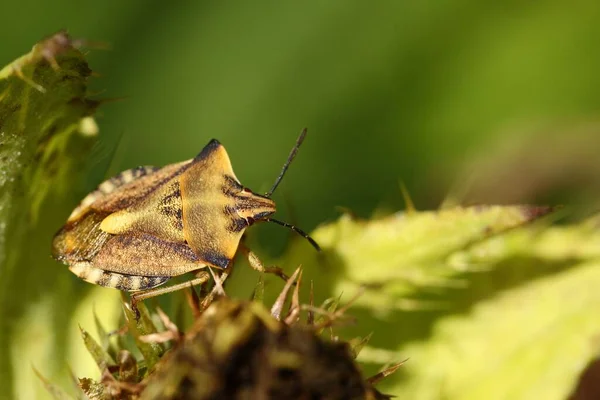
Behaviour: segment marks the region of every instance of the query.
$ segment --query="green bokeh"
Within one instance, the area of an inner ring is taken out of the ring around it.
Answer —
[[[191,157],[212,137],[220,139],[229,151],[237,174],[243,183],[258,190],[269,188],[300,128],[309,127],[309,137],[281,191],[293,206],[295,218],[307,229],[335,215],[334,206],[346,206],[365,216],[382,202],[396,209],[402,205],[396,181],[402,178],[420,208],[438,205],[444,189],[431,190],[431,175],[450,169],[507,126],[575,117],[592,118],[600,106],[600,56],[595,49],[600,29],[594,22],[600,11],[595,1],[582,1],[572,6],[555,1],[505,4],[457,0],[444,2],[381,2],[377,4],[350,5],[346,2],[312,2],[299,7],[290,3],[209,3],[115,2],[13,2],[5,5],[5,15],[12,15],[0,28],[4,38],[0,56],[8,62],[41,37],[63,26],[76,36],[111,43],[112,51],[91,51],[91,65],[103,76],[94,83],[104,97],[126,97],[121,101],[105,107],[99,121],[102,133],[102,149],[93,160],[95,177],[82,192],[95,185],[105,171],[115,142],[122,143],[109,171],[113,172],[140,164],[164,164]]]
[[[279,218],[294,221],[306,231],[337,216],[336,206],[345,206],[365,217],[378,208],[397,209],[403,206],[398,181],[403,180],[418,208],[436,207],[443,199],[464,161],[493,150],[492,146],[505,136],[527,135],[529,126],[553,126],[555,121],[594,121],[600,108],[600,52],[596,51],[600,36],[600,4],[596,1],[481,2],[477,0],[349,2],[201,2],[118,1],[90,2],[25,0],[6,2],[2,8],[0,65],[6,64],[29,49],[39,39],[64,27],[74,36],[111,44],[111,51],[90,50],[90,66],[101,75],[93,84],[100,98],[125,98],[103,106],[98,117],[101,135],[100,144],[90,159],[89,180],[73,189],[82,196],[106,176],[136,165],[162,165],[193,157],[213,137],[225,144],[240,182],[258,191],[269,189],[300,129],[308,127],[309,137],[275,197],[282,210]],[[256,227],[264,251],[278,252],[288,236],[277,227]],[[28,268],[55,268],[71,285],[83,290],[67,271],[48,261]],[[533,200],[549,200],[554,193],[542,193]],[[72,204],[64,207],[64,216],[43,219],[65,219]],[[538,157],[543,150],[532,146],[531,154]],[[557,197],[567,203],[573,193]]]

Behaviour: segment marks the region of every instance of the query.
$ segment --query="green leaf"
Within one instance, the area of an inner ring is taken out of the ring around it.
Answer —
[[[516,206],[480,206],[467,208],[456,208],[440,211],[400,213],[387,217],[370,221],[356,220],[347,215],[342,216],[337,222],[320,227],[312,234],[323,249],[322,254],[316,254],[303,243],[296,241],[286,256],[280,261],[279,265],[294,265],[301,264],[311,271],[317,293],[324,297],[331,294],[339,293],[354,294],[363,284],[372,289],[357,300],[357,304],[371,307],[375,312],[386,313],[396,310],[439,308],[437,304],[423,299],[417,301],[409,298],[423,292],[464,286],[465,282],[459,279],[464,272],[481,267],[477,265],[466,265],[452,261],[451,255],[505,231],[531,222],[551,211],[550,207]]]
[[[101,371],[102,371],[110,365],[115,365],[115,362],[109,354],[105,350],[101,345],[97,343],[93,337],[86,331],[80,326],[80,331],[85,345],[88,351]]]
[[[372,221],[356,221],[344,216],[337,222],[320,228],[313,234],[325,250],[324,262],[315,257],[312,263],[304,263],[304,268],[312,271],[317,288],[353,294],[362,284],[367,286],[366,292],[348,312],[358,318],[357,326],[346,329],[346,334],[354,335],[373,331],[373,336],[358,359],[394,361],[408,359],[400,374],[386,379],[381,388],[384,392],[413,399],[529,399],[533,398],[560,399],[568,397],[586,365],[598,355],[599,347],[595,340],[600,332],[600,321],[595,312],[600,306],[600,241],[599,216],[575,225],[551,226],[547,224],[528,224],[550,210],[517,206],[464,208],[396,215]],[[310,250],[297,242],[282,265],[297,264],[297,257],[310,258]],[[404,308],[399,304],[414,304]]]
[[[94,323],[96,330],[100,343],[99,343],[103,350],[107,352],[113,359],[117,359],[117,356],[119,349],[115,342],[110,340],[111,336],[105,329],[100,319],[96,310],[96,305],[94,304],[92,311],[93,315]]]
[[[41,204],[51,190],[66,190],[74,168],[80,159],[72,150],[70,141],[77,137],[88,147],[94,142],[88,138],[97,135],[97,128],[91,117],[99,103],[86,97],[87,81],[91,72],[81,53],[73,46],[73,42],[65,32],[60,32],[35,45],[32,51],[0,70],[0,128],[2,143],[0,154],[4,162],[0,166],[2,190],[0,196],[0,220],[9,222],[7,232],[11,232],[10,217],[21,216],[20,222],[28,221],[24,217],[37,217]],[[17,198],[25,201],[15,205]],[[19,211],[18,205],[26,208]]]
[[[50,260],[50,240],[71,207],[64,194],[80,197],[79,186],[74,183],[97,136],[97,128],[92,116],[99,103],[87,96],[87,85],[91,72],[82,53],[78,49],[80,43],[71,39],[65,32],[60,32],[35,45],[31,51],[0,70],[0,308],[3,314],[0,324],[0,343],[14,351],[0,352],[0,385],[3,389],[2,394],[10,398],[13,382],[22,382],[18,390],[23,397],[35,398],[36,385],[24,384],[35,379],[27,361],[34,344],[24,342],[29,336],[23,332],[36,332],[44,337],[37,337],[37,342],[47,342],[44,352],[35,354],[35,363],[46,376],[54,377],[64,365],[65,328],[76,302],[72,298],[73,289],[66,279],[68,274],[57,273],[56,263]],[[51,209],[46,205],[52,202],[60,203]],[[11,340],[19,341],[20,346],[11,345]],[[13,381],[13,374],[21,377]],[[65,382],[67,376],[61,372]]]
[[[153,322],[147,307],[142,303],[138,303],[137,306],[140,316],[137,320],[134,314],[129,307],[129,305],[125,303],[123,307],[129,330],[129,332],[134,339],[137,347],[143,356],[146,363],[146,374],[150,372],[164,353],[164,349],[160,343],[148,343],[139,339],[140,336],[143,336],[159,332]]]
[[[72,398],[59,387],[51,382],[42,375],[37,369],[33,368],[34,373],[35,373],[46,389],[48,394],[55,400],[68,400]]]
[[[367,336],[360,338],[360,337],[353,339],[349,340],[348,342],[350,346],[352,354],[353,354],[354,358],[357,358],[361,351],[368,343],[372,336],[372,332],[367,335]]]
[[[100,339],[102,348],[107,349],[108,349],[109,345],[109,336],[103,326],[101,321],[99,319],[96,310],[95,306],[92,311],[97,334]]]
[[[600,319],[593,314],[600,306],[600,259],[592,262],[578,264],[564,272],[535,281],[478,304],[467,316],[448,317],[439,322],[428,341],[409,346],[401,352],[411,358],[406,366],[407,380],[397,387],[397,391],[413,399],[459,398],[464,399],[566,399],[586,364],[597,356],[599,348],[595,341],[600,331]]]

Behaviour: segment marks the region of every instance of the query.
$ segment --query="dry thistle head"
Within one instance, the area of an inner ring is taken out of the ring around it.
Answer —
[[[346,307],[337,308],[337,303],[325,310],[310,305],[302,306],[299,301],[301,274],[299,268],[290,279],[270,311],[257,301],[238,301],[222,296],[208,304],[196,304],[195,310],[198,316],[193,325],[184,336],[160,309],[158,314],[166,330],[136,337],[138,342],[158,344],[167,341],[174,341],[174,348],[134,382],[132,373],[144,368],[134,368],[129,354],[121,353],[116,365],[105,367],[100,384],[87,380],[80,380],[80,387],[89,398],[100,399],[390,399],[373,388],[373,384],[397,369],[397,365],[369,379],[363,377],[354,359],[356,350],[366,343],[367,338],[354,348],[347,342],[325,339],[320,333],[342,315]],[[287,294],[294,287],[289,307],[284,311]],[[300,309],[308,310],[307,322],[300,319]],[[193,297],[192,302],[203,301]]]
[[[353,358],[350,347],[346,343],[324,340],[309,326],[298,324],[288,325],[284,322],[276,320],[262,305],[254,302],[240,302],[222,298],[210,306],[193,327],[187,340],[158,364],[156,372],[145,381],[146,386],[141,395],[142,399],[336,399],[383,399],[388,397],[380,394],[363,378]]]

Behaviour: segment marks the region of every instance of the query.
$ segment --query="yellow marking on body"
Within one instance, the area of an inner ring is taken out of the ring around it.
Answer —
[[[128,275],[118,273],[104,270],[100,268],[93,267],[88,261],[84,262],[79,262],[72,264],[69,268],[74,274],[83,280],[90,283],[121,290],[132,291],[146,290],[164,284],[170,277],[152,277]]]
[[[130,233],[142,232],[153,235],[162,240],[177,243],[185,243],[185,237],[183,232],[182,209],[182,202],[177,177],[165,182],[165,183],[136,203],[126,208],[116,211],[109,215],[101,222],[100,229],[104,232],[115,235]]]
[[[121,174],[121,180],[123,183],[124,184],[128,183],[132,181],[136,178],[134,175],[133,170],[129,169],[130,170],[123,171]]]
[[[87,282],[93,283],[97,283],[101,278],[104,271],[100,269],[90,266],[92,265],[88,262],[79,262],[72,264],[69,268],[74,274],[83,280]]]
[[[128,278],[129,280],[129,290],[131,291],[135,291],[140,290],[140,289],[142,285],[142,278],[138,276],[132,276]]]
[[[84,279],[87,274],[87,273],[91,267],[86,263],[73,263],[69,268],[75,275],[83,279]]]
[[[103,195],[97,191],[94,191],[87,195],[80,203],[72,212],[68,218],[68,221],[74,220],[78,217],[92,204],[99,198]]]
[[[111,181],[113,180],[108,180],[99,185],[99,191],[100,189],[103,193],[107,194],[115,190],[117,186]]]
[[[156,286],[162,283],[162,278],[160,277],[155,277],[153,278],[149,278],[147,284],[148,285],[152,286]]]
[[[86,207],[94,203],[100,196],[101,195],[96,192],[92,192],[92,193],[88,195],[81,201],[80,206],[81,208]]]
[[[129,214],[128,212],[124,211],[120,211],[112,214],[108,216],[101,222],[100,227],[101,230],[110,234],[121,234],[126,232],[131,229],[132,225],[136,222],[136,219]]]
[[[88,282],[96,284],[100,281],[103,275],[104,271],[100,269],[94,268],[92,267],[87,275],[85,279]]]
[[[117,288],[121,282],[122,275],[111,273],[110,279],[106,284],[106,286],[113,288]]]

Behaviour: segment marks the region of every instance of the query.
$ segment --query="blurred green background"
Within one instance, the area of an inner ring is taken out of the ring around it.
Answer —
[[[451,193],[458,202],[516,202],[563,203],[589,206],[600,189],[597,156],[600,145],[598,114],[600,107],[600,3],[593,1],[481,2],[476,0],[351,2],[254,2],[64,1],[25,0],[8,2],[2,6],[0,64],[4,65],[28,51],[36,41],[64,27],[74,36],[111,44],[108,51],[91,49],[89,63],[99,75],[92,83],[98,98],[124,98],[103,106],[97,119],[101,138],[90,160],[88,178],[83,185],[74,187],[74,198],[57,206],[36,240],[36,263],[21,267],[37,303],[58,290],[82,294],[92,289],[49,258],[50,234],[60,226],[80,198],[110,174],[139,165],[162,165],[193,157],[213,137],[225,144],[240,182],[257,191],[268,190],[301,129],[308,126],[309,136],[275,197],[280,205],[279,219],[293,221],[307,231],[338,216],[337,206],[346,207],[365,218],[378,210],[395,210],[404,207],[398,182],[403,181],[419,209],[436,208]],[[11,368],[28,369],[34,361],[0,351],[0,384],[24,376]],[[274,226],[256,227],[263,250],[275,256],[282,249],[288,234]],[[3,322],[14,329],[34,303],[27,298],[19,305],[4,303]],[[63,314],[75,312],[71,303]]]

